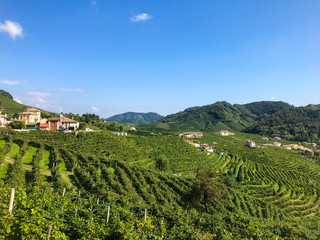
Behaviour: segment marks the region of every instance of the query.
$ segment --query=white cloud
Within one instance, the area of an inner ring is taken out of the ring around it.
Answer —
[[[70,92],[85,92],[85,90],[80,88],[59,88],[59,91]]]
[[[14,102],[15,101],[18,103],[22,104],[22,101],[20,99],[16,98],[14,98]]]
[[[0,80],[0,84],[11,85],[16,85],[20,83],[19,81],[5,80]]]
[[[273,101],[276,100],[276,97],[271,97],[272,102]]]
[[[23,30],[22,26],[19,23],[6,20],[4,23],[0,22],[0,32],[6,32],[10,35],[12,39],[14,39],[19,36],[20,37],[22,38],[23,36],[22,34]]]
[[[93,112],[98,113],[100,112],[100,109],[94,106],[92,106],[91,109]]]
[[[152,16],[146,13],[142,13],[140,14],[135,15],[129,19],[131,20],[129,21],[133,22],[137,22],[150,20],[152,17]]]
[[[26,91],[27,94],[33,96],[33,97],[44,98],[44,97],[51,96],[51,93],[44,92],[32,91]]]
[[[97,3],[97,1],[91,1],[92,6],[93,5],[96,5]]]

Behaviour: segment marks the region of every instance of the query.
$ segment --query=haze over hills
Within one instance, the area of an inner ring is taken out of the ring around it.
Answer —
[[[110,121],[114,121],[121,124],[128,124],[137,125],[151,123],[160,119],[162,116],[156,113],[152,112],[145,113],[133,112],[125,112],[127,113],[118,114],[110,117],[104,120]]]

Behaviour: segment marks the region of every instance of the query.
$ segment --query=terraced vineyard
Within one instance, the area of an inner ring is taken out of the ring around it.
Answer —
[[[17,206],[22,206],[24,197],[39,199],[30,201],[30,205],[22,207],[21,216],[16,208],[16,216],[21,224],[30,224],[22,215],[33,211],[34,205],[43,201],[47,207],[44,214],[48,216],[40,231],[43,237],[47,232],[47,225],[52,224],[56,226],[56,234],[73,239],[100,237],[105,236],[116,239],[126,236],[140,237],[148,232],[150,239],[167,235],[169,239],[229,239],[231,235],[238,239],[246,238],[260,239],[254,237],[258,234],[266,239],[277,236],[287,239],[317,239],[320,235],[318,227],[320,212],[320,167],[317,159],[298,156],[288,152],[274,150],[254,150],[240,147],[235,155],[230,149],[228,154],[215,154],[207,155],[175,136],[158,136],[146,137],[134,136],[125,138],[108,134],[74,134],[36,132],[32,133],[17,133],[3,132],[0,141],[0,199],[8,201],[9,187],[15,187],[19,196]],[[193,190],[197,172],[212,168],[219,173],[219,177],[228,187],[228,197],[225,208],[208,212],[204,207],[193,207],[188,201],[187,195]],[[153,163],[160,153],[169,157],[170,169],[166,171],[158,171]],[[113,220],[109,223],[105,222],[108,206],[112,207]],[[15,226],[13,219],[10,223],[2,222],[3,226],[8,226],[21,232],[20,225]],[[150,225],[146,226],[146,222],[142,221],[144,209],[148,210]],[[63,189],[67,189],[63,202],[61,196]],[[82,231],[77,228],[76,223],[88,230]],[[0,209],[5,214],[5,204]],[[279,156],[273,158],[273,151]],[[57,203],[47,202],[47,198]],[[52,219],[59,219],[60,224]]]

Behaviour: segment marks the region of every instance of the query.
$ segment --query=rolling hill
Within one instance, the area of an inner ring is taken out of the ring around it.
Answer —
[[[244,130],[245,132],[258,134],[263,135],[273,136],[277,135],[289,140],[302,141],[319,141],[320,137],[320,105],[309,105],[305,107],[291,107],[277,112],[260,120],[252,126]]]
[[[151,123],[160,119],[162,116],[156,113],[152,112],[145,113],[131,112],[128,112],[116,115],[115,115],[104,120],[110,121],[114,121],[118,123],[123,124],[137,125]]]
[[[256,123],[256,121],[270,115],[275,113],[280,110],[290,108],[289,104],[282,102],[273,102],[269,101],[255,102],[243,105],[237,104],[233,105],[225,101],[199,107],[194,107],[186,109],[184,111],[169,115],[148,126],[143,126],[150,129],[154,128],[157,129],[198,131],[218,131],[224,129],[228,129],[234,131],[240,131]]]

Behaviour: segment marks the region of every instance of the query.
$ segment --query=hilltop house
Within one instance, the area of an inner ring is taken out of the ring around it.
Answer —
[[[314,151],[310,149],[306,148],[305,150],[301,151],[301,154],[304,155],[314,156]]]
[[[7,120],[8,116],[7,118],[6,114],[2,114],[0,110],[0,126],[1,128],[5,128],[7,124]]]
[[[136,131],[136,128],[132,126],[132,128],[131,126],[129,130],[132,131]]]
[[[113,134],[120,136],[127,136],[127,132],[113,132]]]
[[[47,120],[49,126],[48,126],[50,131],[64,130],[68,130],[75,131],[78,127],[79,129],[79,122],[76,121],[72,119],[61,116],[59,117],[61,118],[48,118],[48,122]]]
[[[270,140],[266,137],[265,137],[260,140],[264,141],[266,141]]]
[[[273,145],[274,146],[280,147],[281,145],[281,143],[279,142],[274,142]]]
[[[277,141],[280,141],[281,139],[282,138],[277,136],[273,138]]]
[[[233,135],[227,130],[221,130],[218,134],[221,136],[226,136]]]
[[[183,133],[178,136],[180,137],[195,138],[199,138],[203,136],[202,132],[185,132],[187,133]]]
[[[246,140],[245,143],[245,145],[251,148],[252,148],[256,147],[256,143],[251,140]]]
[[[35,124],[39,122],[40,122],[41,118],[41,114],[40,110],[39,110],[35,108],[29,107],[31,108],[27,108],[25,112],[19,113],[18,119],[13,119],[16,121],[25,121],[26,124]]]

